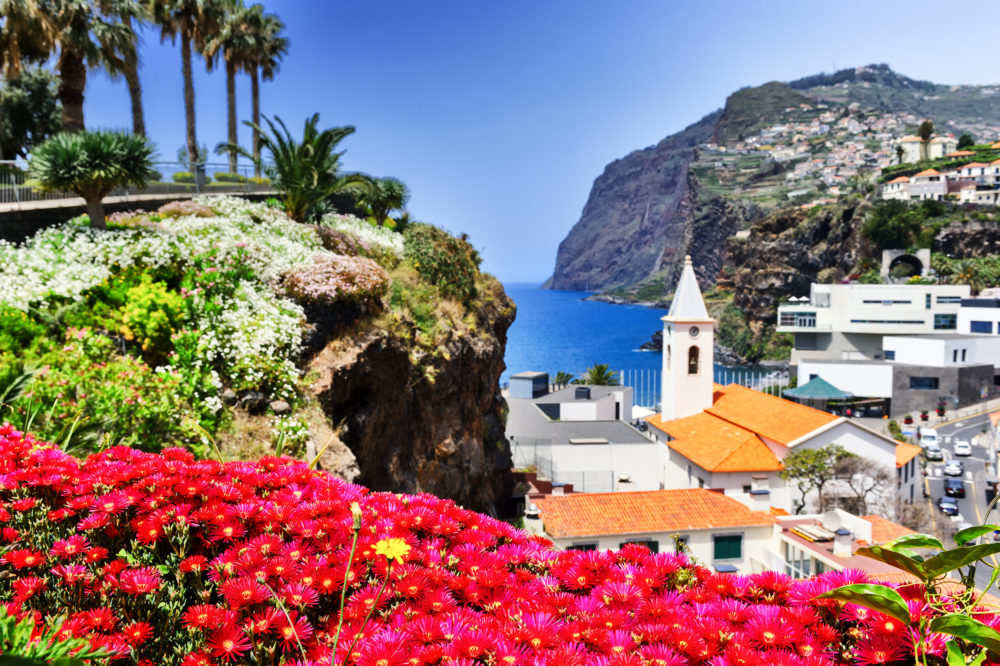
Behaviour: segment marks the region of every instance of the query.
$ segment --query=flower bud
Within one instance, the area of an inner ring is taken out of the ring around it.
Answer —
[[[360,506],[357,502],[352,502],[350,508],[353,521],[353,527],[354,531],[360,530],[362,522],[362,512]]]

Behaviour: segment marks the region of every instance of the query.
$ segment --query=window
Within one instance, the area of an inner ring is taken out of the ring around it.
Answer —
[[[958,351],[959,350],[955,349],[953,351],[953,363],[957,363],[958,359]]]
[[[630,544],[635,544],[647,546],[652,553],[659,553],[658,548],[659,546],[658,541],[652,540],[635,540],[621,543],[620,548]]]
[[[742,492],[748,494],[750,493],[752,489],[752,485],[743,485],[742,488]]]
[[[963,348],[961,351],[961,359],[963,363],[966,361],[967,349]]]
[[[953,330],[957,329],[957,314],[934,314],[934,330]]]
[[[584,551],[597,551],[597,542],[592,542],[590,543],[576,543],[571,545],[567,547],[567,550]]]
[[[910,304],[913,302],[911,300],[875,299],[866,299],[862,301],[865,304],[879,304],[883,305],[904,304]]]
[[[923,320],[900,320],[878,319],[851,319],[851,323],[860,324],[904,324],[921,325],[925,323]],[[950,315],[953,317],[956,315]]]
[[[935,390],[939,388],[939,379],[936,377],[910,377],[909,382],[910,389]]]
[[[990,321],[970,321],[970,333],[980,333],[993,334],[993,323]]]
[[[700,488],[704,488],[705,486],[705,482],[703,478],[699,477],[698,478],[698,487]]]
[[[961,302],[961,296],[936,296],[936,304],[957,304]]]
[[[713,560],[732,559],[742,559],[742,535],[721,535],[713,537]]]
[[[884,356],[885,360],[895,360],[895,350],[885,350],[884,352]]]
[[[700,351],[697,346],[690,346],[688,353],[688,375],[697,375],[699,372],[699,355]]]
[[[930,309],[931,307],[931,294],[927,293],[925,297],[925,309]]]
[[[671,346],[668,344],[666,348],[666,362],[667,370],[670,371],[671,369]]]

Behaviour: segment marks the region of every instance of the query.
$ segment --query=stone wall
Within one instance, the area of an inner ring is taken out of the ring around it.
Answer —
[[[936,408],[939,398],[945,396],[958,399],[958,405],[950,398],[946,408],[953,409],[967,406],[984,400],[982,390],[992,391],[994,384],[994,367],[990,364],[942,367],[893,364],[893,395],[891,407],[891,416],[895,418],[910,414],[917,420],[922,409],[932,411]],[[938,389],[910,389],[910,377],[932,377],[938,379]]]

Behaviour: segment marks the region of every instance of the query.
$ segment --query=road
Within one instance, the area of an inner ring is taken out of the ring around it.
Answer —
[[[929,462],[926,468],[928,473],[925,482],[936,523],[938,536],[949,538],[960,527],[984,523],[989,502],[986,493],[986,466],[989,456],[989,443],[988,434],[983,434],[984,428],[988,430],[989,422],[987,414],[979,414],[936,427],[945,458],[944,462]],[[960,514],[950,518],[939,512],[936,503],[944,494],[944,478],[943,469],[946,462],[953,459],[962,461],[964,466],[963,480],[966,487],[966,498],[957,498]],[[954,443],[961,440],[969,441],[972,445],[972,455],[963,457],[954,455]],[[979,566],[976,578],[977,587],[981,589],[988,583],[991,571],[989,567]],[[988,517],[991,523],[1000,525],[1000,511],[995,511]]]

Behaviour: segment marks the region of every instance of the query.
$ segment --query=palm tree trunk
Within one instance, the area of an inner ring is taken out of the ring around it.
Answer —
[[[86,204],[88,215],[92,228],[101,229],[108,229],[105,221],[102,198],[92,198],[86,200]]]
[[[184,100],[186,120],[186,135],[189,163],[192,170],[198,161],[198,146],[196,136],[195,109],[192,67],[192,55],[191,38],[189,34],[184,33],[181,40],[182,60],[182,70],[184,90]]]
[[[134,134],[142,136],[146,136],[142,98],[142,94],[141,83],[138,74],[138,58],[136,54],[126,55],[123,74],[127,84],[131,102],[133,129]]]
[[[234,62],[227,59],[226,66],[227,102],[228,122],[228,141],[231,146],[235,146],[237,142],[236,92],[235,85],[236,68]],[[234,149],[230,149],[229,154],[229,170],[232,174],[237,172],[237,154]]]
[[[254,66],[251,73],[252,113],[252,122],[255,127],[260,127],[260,101],[259,78],[258,68]],[[255,128],[253,131],[252,146],[255,168],[255,177],[260,178],[261,172],[259,167],[260,159],[260,134]]]
[[[85,129],[84,124],[83,104],[87,73],[84,61],[78,54],[72,51],[62,50],[57,65],[60,81],[58,95],[62,105],[63,130],[67,132],[80,132]]]

